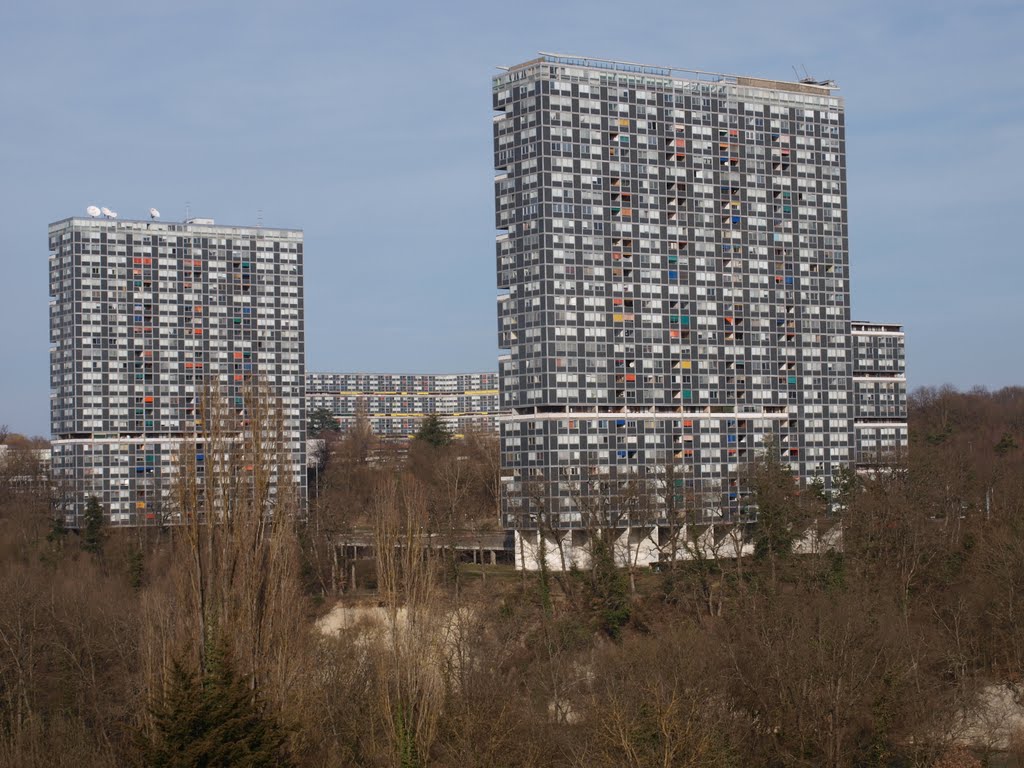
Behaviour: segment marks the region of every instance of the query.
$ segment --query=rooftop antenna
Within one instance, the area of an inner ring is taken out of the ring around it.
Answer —
[[[838,88],[834,80],[830,79],[819,80],[810,74],[805,65],[801,65],[804,74],[803,78],[799,78],[799,82],[810,85],[819,86],[823,86],[829,88]],[[794,72],[798,74],[796,68],[794,67]]]
[[[801,64],[801,68],[803,69],[804,75],[800,80],[801,83],[816,85],[820,84],[809,73],[805,65]]]
[[[259,210],[258,208],[257,223],[257,227],[262,227],[262,208],[260,208]]]
[[[799,73],[795,65],[791,65],[791,67],[794,73],[796,80],[800,80],[801,78]]]
[[[186,207],[185,215],[185,219],[186,223],[191,217],[190,210],[190,202],[186,201],[185,207]]]
[[[101,212],[100,208],[94,205],[90,205],[85,209],[88,215],[93,218],[100,216]]]

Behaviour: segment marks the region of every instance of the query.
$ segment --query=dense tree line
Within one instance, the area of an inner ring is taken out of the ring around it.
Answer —
[[[271,502],[264,496],[276,455],[273,440],[255,440],[200,485],[183,483],[176,500],[187,524],[160,530],[69,532],[53,524],[45,489],[0,481],[0,766],[224,765],[369,766],[980,766],[987,759],[984,696],[994,688],[1024,695],[1024,389],[960,393],[947,389],[915,392],[911,404],[912,450],[894,469],[852,481],[832,511],[843,523],[843,548],[792,554],[792,533],[810,524],[813,489],[796,494],[771,465],[751,469],[768,523],[751,558],[694,559],[657,572],[627,573],[599,557],[584,571],[521,573],[461,565],[450,550],[409,543],[467,528],[496,526],[497,469],[494,439],[480,433],[455,441],[416,441],[401,455],[379,444],[364,425],[332,439],[307,519],[298,519],[286,493]],[[376,552],[372,578],[354,586],[330,540],[355,529],[368,531]],[[231,504],[231,523],[206,526],[215,504]],[[1012,736],[998,746],[1005,760],[1020,759],[1020,745]],[[238,485],[230,466],[253,467],[251,481]],[[258,512],[274,504],[274,526]],[[969,735],[973,752],[957,745]]]

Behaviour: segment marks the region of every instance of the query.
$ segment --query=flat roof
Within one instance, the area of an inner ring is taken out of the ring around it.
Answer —
[[[538,52],[538,58],[507,67],[498,67],[505,71],[514,71],[540,63],[549,63],[600,70],[608,70],[630,74],[648,75],[664,77],[680,77],[715,83],[725,83],[778,90],[784,90],[821,95],[827,95],[839,88],[833,80],[816,81],[809,78],[798,81],[782,80],[708,71],[689,68],[649,64],[612,59],[579,56],[549,52]]]
[[[878,321],[856,320],[851,320],[851,325],[867,325],[890,326],[902,327],[902,323],[886,322]]]
[[[359,371],[340,372],[334,371],[306,371],[306,376],[316,375],[327,376],[388,376],[409,377],[438,376],[451,376],[498,375],[498,371],[478,371],[447,373],[386,373]]]
[[[230,225],[215,223],[206,223],[189,220],[180,222],[160,219],[116,219],[82,216],[73,216],[50,223],[48,227],[50,231],[70,225],[134,229],[148,229],[154,231],[167,231],[171,232],[208,230],[212,231],[259,232],[269,234],[278,233],[290,235],[303,235],[303,229],[257,225]]]

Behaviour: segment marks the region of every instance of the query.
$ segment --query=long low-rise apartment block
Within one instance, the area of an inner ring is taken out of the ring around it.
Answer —
[[[431,374],[309,373],[306,378],[307,407],[310,412],[325,408],[336,418],[343,432],[349,429],[361,413],[366,415],[375,434],[382,437],[402,439],[414,436],[426,416],[438,415],[454,435],[461,435],[474,428],[497,432],[497,418],[501,412],[497,372],[480,373]]]

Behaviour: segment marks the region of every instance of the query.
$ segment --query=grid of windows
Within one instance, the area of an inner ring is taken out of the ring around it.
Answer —
[[[303,259],[302,231],[218,226],[206,220],[181,223],[71,218],[50,225],[51,429],[53,433],[53,473],[66,492],[68,523],[77,524],[88,496],[97,495],[115,524],[145,524],[163,521],[173,462],[181,441],[202,432],[196,398],[213,385],[226,395],[228,405],[242,412],[246,386],[256,376],[283,410],[286,448],[296,458],[289,472],[298,488],[305,489]]]
[[[523,503],[557,510],[563,525],[577,521],[571,471],[619,479],[676,471],[702,495],[709,516],[726,518],[744,506],[739,467],[768,438],[800,478],[821,477],[828,488],[833,472],[853,462],[854,393],[848,269],[844,115],[842,102],[827,85],[775,82],[544,55],[493,78],[495,184],[501,401],[511,414],[502,427],[507,523],[523,525]]]
[[[854,357],[854,384],[856,451],[858,467],[871,467],[885,464],[906,451],[909,443],[908,429],[905,336],[900,325],[853,321],[852,326]]]
[[[354,423],[360,411],[365,413],[375,434],[385,437],[406,438],[416,434],[424,416],[439,415],[453,433],[460,435],[471,429],[496,430],[500,407],[497,373],[434,374],[419,374],[309,373],[306,380],[308,410],[325,408],[335,416],[344,432]]]

